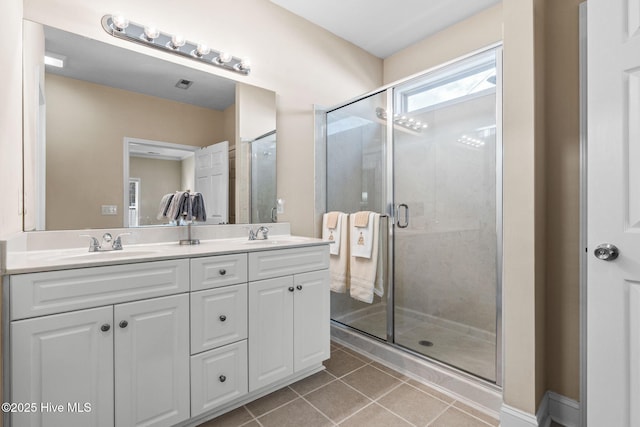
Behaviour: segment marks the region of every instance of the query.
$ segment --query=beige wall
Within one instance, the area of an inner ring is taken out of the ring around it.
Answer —
[[[498,4],[475,15],[434,35],[416,43],[398,52],[384,60],[384,82],[387,84],[407,77],[487,46],[502,40],[502,5]]]
[[[157,219],[159,203],[163,196],[168,193],[191,188],[183,185],[183,174],[182,161],[176,160],[169,160],[146,158],[130,156],[129,169],[131,178],[137,178],[140,180],[139,189],[139,225],[151,225],[167,223],[167,219],[161,220]]]
[[[123,201],[123,137],[130,137],[197,146],[205,146],[223,139],[223,112],[157,98],[55,75],[46,74],[47,111],[47,207],[46,230],[122,227]],[[101,216],[101,205],[118,205],[118,216]]]
[[[135,1],[116,0],[105,3],[76,0],[29,0],[25,5],[25,18],[66,30],[187,65],[216,74],[275,91],[278,95],[278,193],[286,202],[286,212],[278,216],[280,221],[290,221],[293,234],[314,235],[314,159],[313,104],[332,105],[382,85],[382,60],[265,0],[221,0],[214,2],[195,0],[180,3],[182,10],[194,13],[175,13],[173,6],[159,7],[157,2],[150,0]],[[203,40],[214,47],[227,50],[239,56],[249,56],[254,67],[248,78],[181,58],[115,39],[107,35],[100,25],[101,17],[115,10],[125,13],[132,21],[144,23],[151,22],[167,32],[181,31],[189,40]]]
[[[565,0],[561,1],[547,1],[545,34],[546,38],[546,112],[547,134],[547,232],[550,237],[547,246],[547,292],[546,300],[547,388],[579,401],[579,359],[580,355],[579,332],[580,303],[579,280],[579,259],[581,251],[579,247],[580,171],[579,86],[579,5],[583,0]]]

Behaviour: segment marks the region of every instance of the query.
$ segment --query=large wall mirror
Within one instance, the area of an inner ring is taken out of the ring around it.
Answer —
[[[25,231],[147,226],[169,224],[156,216],[163,194],[184,190],[201,191],[205,197],[209,224],[264,222],[276,221],[275,168],[275,145],[276,97],[274,92],[161,59],[152,51],[147,55],[25,20],[24,25],[24,73]]]

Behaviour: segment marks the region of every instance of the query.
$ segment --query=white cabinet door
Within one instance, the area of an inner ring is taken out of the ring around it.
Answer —
[[[294,308],[294,370],[298,371],[316,365],[329,358],[330,352],[330,336],[329,325],[330,321],[329,296],[329,270],[319,271],[295,275],[294,280],[295,289]]]
[[[292,276],[249,283],[249,390],[253,391],[286,377],[293,373],[293,310],[294,288]]]
[[[172,296],[116,305],[114,309],[115,359],[115,395],[116,427],[133,426],[171,426],[190,417],[189,387],[189,298],[187,294]]]
[[[247,340],[238,342],[196,355],[191,357],[191,416],[193,417],[220,406],[246,394],[248,389],[247,366]]]
[[[37,406],[35,413],[12,413],[12,425],[16,427],[31,426],[72,427],[113,426],[113,310],[111,306],[12,322],[11,326],[12,388],[11,402],[34,402]],[[79,413],[87,408],[84,403],[90,404],[90,411]],[[53,413],[53,407],[59,410]],[[63,405],[61,412],[58,405]]]

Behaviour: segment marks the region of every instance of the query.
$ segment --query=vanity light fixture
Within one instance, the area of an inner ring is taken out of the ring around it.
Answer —
[[[247,76],[251,70],[251,64],[248,58],[237,57],[227,52],[211,49],[206,43],[196,43],[186,40],[182,35],[165,33],[151,25],[144,25],[133,22],[118,14],[106,15],[102,18],[102,27],[106,32],[115,37],[186,57]]]
[[[428,128],[428,124],[414,119],[409,117],[405,115],[395,114],[393,120],[394,124],[398,125],[410,130],[417,132],[421,132]],[[376,110],[376,116],[381,119],[386,120],[387,118],[387,112],[382,108],[378,107]]]

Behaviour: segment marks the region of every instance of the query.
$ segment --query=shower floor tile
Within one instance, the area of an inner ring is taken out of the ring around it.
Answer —
[[[456,367],[488,380],[495,381],[496,360],[495,349],[495,343],[440,326],[431,324],[420,324],[409,330],[396,335],[395,339],[396,343],[432,358]],[[432,346],[421,345],[419,341],[427,341],[433,344]]]
[[[453,366],[488,380],[495,381],[496,376],[495,367],[496,353],[495,342],[465,333],[463,331],[432,323],[426,320],[396,312],[396,329],[395,342],[414,351],[434,359]],[[386,339],[386,310],[377,313],[367,314],[346,324],[352,327],[382,339]],[[432,346],[421,345],[419,341],[427,341],[433,344]]]

